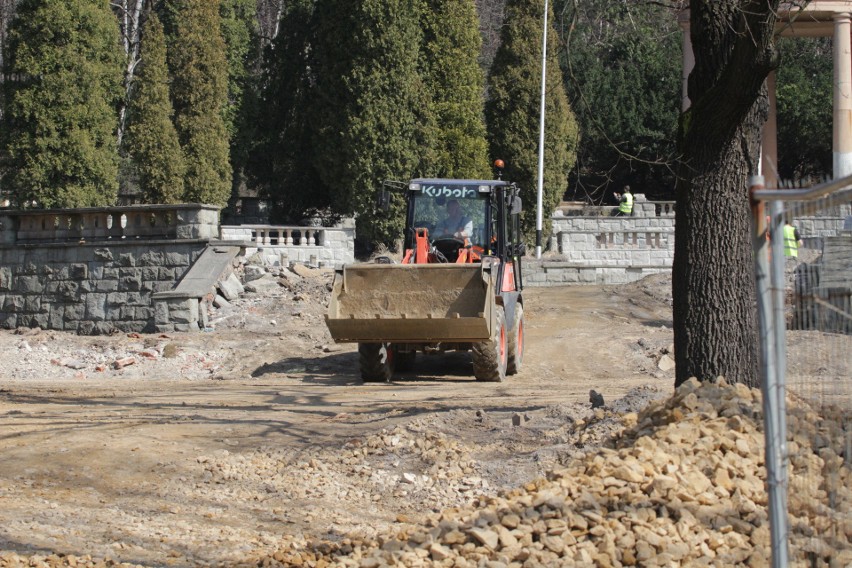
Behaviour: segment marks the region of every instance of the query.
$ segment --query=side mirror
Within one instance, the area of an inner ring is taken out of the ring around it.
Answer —
[[[519,196],[515,196],[512,200],[510,211],[510,215],[515,215],[521,213],[523,209],[522,208],[522,201]]]
[[[376,202],[376,206],[383,211],[387,212],[390,208],[390,192],[383,189],[379,191]]]

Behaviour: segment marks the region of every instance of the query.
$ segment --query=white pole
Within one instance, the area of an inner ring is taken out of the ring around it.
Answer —
[[[542,51],[541,97],[540,106],[540,122],[539,145],[538,168],[537,199],[536,234],[536,258],[540,260],[542,249],[542,219],[543,197],[544,153],[545,121],[546,66],[548,19],[548,0],[544,1],[544,17]]]

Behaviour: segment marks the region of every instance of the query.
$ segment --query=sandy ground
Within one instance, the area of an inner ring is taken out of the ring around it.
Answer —
[[[331,275],[325,273],[281,280],[271,274],[255,283],[244,297],[213,315],[211,330],[193,334],[81,337],[47,331],[0,332],[0,347],[5,355],[0,378],[0,550],[24,555],[69,554],[150,566],[247,565],[284,546],[360,535],[368,537],[388,526],[523,483],[597,446],[618,425],[614,417],[672,393],[675,372],[668,365],[672,340],[670,282],[659,276],[626,286],[533,288],[525,290],[527,343],[523,370],[500,384],[475,382],[468,353],[419,358],[415,369],[386,384],[361,384],[355,346],[332,343],[323,321]],[[604,395],[606,412],[593,412],[589,400],[590,388]]]

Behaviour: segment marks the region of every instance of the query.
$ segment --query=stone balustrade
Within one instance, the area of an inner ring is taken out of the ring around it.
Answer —
[[[254,243],[256,248],[273,263],[278,262],[301,262],[316,266],[321,265],[334,266],[354,262],[354,244],[355,230],[352,222],[345,222],[341,225],[332,227],[269,225],[222,225],[221,236],[223,240],[235,240]]]
[[[0,213],[0,224],[1,244],[65,243],[95,241],[115,241],[131,239],[215,239],[219,237],[219,207],[197,204],[178,204],[174,205],[143,205],[118,207],[67,209],[22,210]]]

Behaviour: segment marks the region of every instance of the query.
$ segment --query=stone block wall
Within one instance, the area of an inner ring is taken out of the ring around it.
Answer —
[[[204,298],[175,297],[159,299],[154,302],[154,332],[170,332],[174,331],[183,332],[197,331],[207,327],[208,322],[207,315],[208,301]]]
[[[552,218],[553,232],[551,237],[548,258],[543,262],[529,262],[525,284],[533,286],[572,284],[613,284],[630,282],[651,274],[670,271],[674,255],[674,206],[646,201],[643,195],[637,194],[633,216],[616,217],[596,215],[571,216],[557,215]]]
[[[105,334],[115,332],[154,332],[155,314],[151,294],[171,290],[208,245],[206,240],[182,241],[163,241],[119,241],[112,243],[32,244],[0,246],[0,326],[9,329],[20,327],[37,327],[75,332],[81,334]]]
[[[824,217],[820,216],[809,216],[797,218],[792,222],[798,229],[803,239],[804,246],[807,248],[821,250],[825,237],[832,237],[838,235],[843,229],[845,221],[845,217],[829,216]]]

